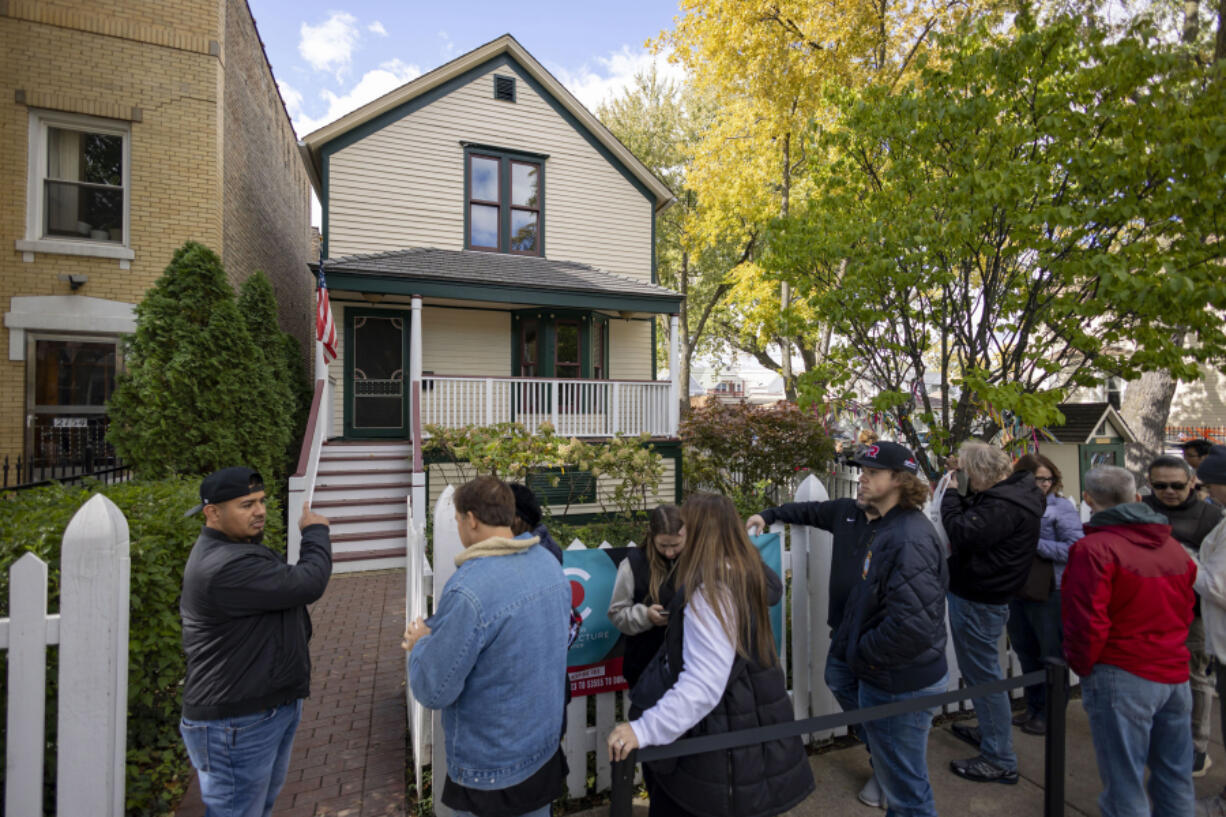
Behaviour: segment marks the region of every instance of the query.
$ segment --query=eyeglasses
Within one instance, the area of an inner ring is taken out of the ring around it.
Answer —
[[[1050,477],[1035,477],[1035,483],[1053,483],[1055,478]]]
[[[1188,483],[1186,482],[1154,482],[1150,484],[1155,491],[1163,491],[1168,490],[1181,491],[1185,489]]]

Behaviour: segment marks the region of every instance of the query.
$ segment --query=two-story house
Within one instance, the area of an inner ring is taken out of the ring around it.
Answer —
[[[341,343],[315,411],[316,436],[333,440],[312,458],[307,451],[294,488],[314,491],[315,506],[333,518],[336,561],[375,566],[403,563],[405,498],[415,478],[431,502],[453,477],[449,464],[422,462],[420,443],[427,427],[522,421],[531,431],[548,422],[562,435],[598,440],[619,433],[652,435],[668,469],[658,500],[673,501],[680,475],[675,383],[656,380],[657,316],[676,316],[681,296],[655,283],[654,216],[674,199],[666,187],[509,34],[465,54],[303,138],[303,145],[322,203],[324,272]],[[601,485],[589,478],[569,510],[577,514],[598,512]]]
[[[0,459],[35,465],[33,476],[106,460],[106,405],[122,362],[121,336],[135,330],[134,307],[162,273],[176,248],[192,238],[218,251],[235,286],[257,269],[265,270],[276,288],[283,329],[309,341],[312,285],[303,273],[310,249],[308,176],[246,0],[178,0],[161,3],[120,0],[9,0],[0,4],[0,71],[6,101],[0,107],[0,181],[0,236],[8,243],[0,255],[0,349]]]

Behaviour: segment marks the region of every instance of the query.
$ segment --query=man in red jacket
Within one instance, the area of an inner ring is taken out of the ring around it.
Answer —
[[[1122,467],[1102,466],[1086,474],[1084,498],[1094,513],[1085,529],[1087,535],[1072,546],[1062,585],[1064,648],[1070,667],[1082,678],[1083,705],[1089,717],[1103,790],[1098,800],[1103,817],[1131,817],[1152,814],[1146,799],[1145,768],[1150,768],[1149,790],[1154,817],[1185,817],[1193,812],[1191,701],[1186,636],[1192,617],[1196,565],[1173,537],[1167,519],[1140,502],[1132,475]]]

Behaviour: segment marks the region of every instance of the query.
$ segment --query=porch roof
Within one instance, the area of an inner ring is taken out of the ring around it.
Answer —
[[[580,263],[529,256],[467,250],[445,250],[433,248],[411,248],[393,251],[339,257],[324,261],[329,289],[388,294],[454,298],[561,307],[578,307],[654,313],[674,313],[680,310],[682,295],[659,285],[606,271]],[[319,263],[311,263],[311,269],[317,271]]]

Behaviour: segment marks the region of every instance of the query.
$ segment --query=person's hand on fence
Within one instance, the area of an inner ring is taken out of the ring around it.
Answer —
[[[669,612],[661,605],[657,604],[652,604],[648,609],[647,615],[652,624],[658,627],[667,625]]]
[[[311,510],[309,502],[304,502],[302,515],[299,524],[300,530],[305,530],[305,528],[311,525],[320,524],[326,526],[330,526],[329,520],[325,517]]]
[[[746,522],[747,531],[752,535],[756,535],[764,532],[767,526],[763,517],[758,514],[753,514]]]
[[[619,723],[609,735],[607,741],[610,759],[615,762],[626,759],[633,751],[639,747],[639,742],[632,728],[626,723]]]
[[[421,638],[430,634],[431,630],[425,623],[423,617],[419,617],[408,625],[403,637],[401,647],[406,651],[411,651],[416,642]]]

